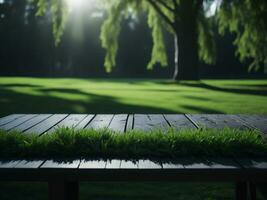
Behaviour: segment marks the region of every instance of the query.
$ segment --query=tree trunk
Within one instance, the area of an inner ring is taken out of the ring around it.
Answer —
[[[174,37],[175,53],[175,61],[175,67],[173,79],[176,80],[199,80],[198,56],[198,37],[196,19],[195,14],[184,17],[176,26],[176,29]]]

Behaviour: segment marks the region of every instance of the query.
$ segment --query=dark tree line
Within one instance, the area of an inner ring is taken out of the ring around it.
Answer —
[[[80,40],[75,40],[75,31],[73,27],[74,19],[70,17],[60,45],[56,48],[52,32],[52,24],[50,16],[35,17],[37,9],[33,4],[29,4],[27,0],[7,0],[0,4],[0,75],[16,75],[39,76],[77,76],[100,77],[161,77],[168,78],[173,74],[174,68],[163,68],[158,65],[155,66],[153,70],[147,70],[145,66],[150,61],[150,54],[152,47],[152,40],[149,29],[146,24],[146,15],[139,13],[139,20],[134,22],[130,19],[125,20],[122,25],[122,31],[119,38],[120,47],[118,53],[117,67],[113,70],[111,74],[107,74],[103,67],[103,63],[105,52],[102,48],[98,37],[100,34],[100,27],[104,19],[100,18],[89,18],[84,12],[84,19],[81,23],[83,34]],[[218,35],[216,37],[218,48],[218,56],[216,66],[210,66],[201,64],[200,71],[202,77],[210,77],[219,76],[227,77],[245,76],[247,75],[247,66],[240,64],[234,56],[234,50],[231,44],[233,38],[230,34],[226,34],[223,38]],[[173,41],[172,36],[168,33],[164,31],[164,37],[166,42],[167,54],[170,66],[173,66]],[[263,74],[260,70],[257,74]]]

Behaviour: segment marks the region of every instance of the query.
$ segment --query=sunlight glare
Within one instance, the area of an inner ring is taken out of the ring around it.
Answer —
[[[84,5],[86,0],[66,0],[66,1],[68,5],[71,10],[78,9],[82,8]]]

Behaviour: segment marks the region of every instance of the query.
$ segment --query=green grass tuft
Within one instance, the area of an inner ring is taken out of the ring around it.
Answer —
[[[85,158],[89,159],[94,158],[114,158],[137,159],[141,158],[160,159],[174,159],[182,157],[194,156],[203,157],[258,157],[267,155],[267,142],[262,138],[258,132],[249,130],[239,130],[229,129],[217,130],[213,129],[185,130],[177,131],[170,129],[164,132],[160,130],[156,130],[148,132],[134,130],[123,133],[117,133],[106,129],[96,130],[91,129],[87,130],[78,130],[66,128],[61,128],[56,130],[53,134],[45,134],[40,137],[34,134],[24,134],[17,132],[7,132],[0,129],[0,159],[10,159],[15,158],[22,159],[26,158],[30,159],[45,158]]]

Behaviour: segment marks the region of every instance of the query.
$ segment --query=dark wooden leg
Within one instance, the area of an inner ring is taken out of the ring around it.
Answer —
[[[49,200],[78,200],[79,198],[79,183],[76,181],[51,181],[48,183],[49,189]]]
[[[78,200],[79,198],[79,182],[75,181],[70,181],[65,183],[67,191],[67,200]]]
[[[247,183],[245,182],[237,182],[236,185],[236,200],[247,200]]]
[[[252,182],[249,182],[249,187],[250,199],[252,200],[256,200],[256,184]]]

